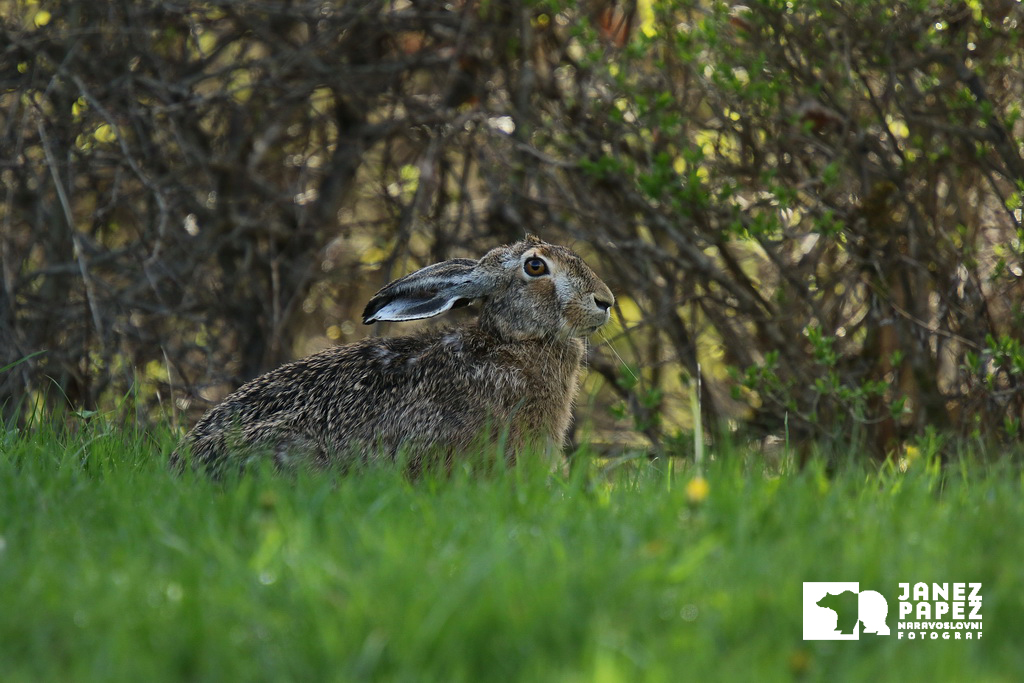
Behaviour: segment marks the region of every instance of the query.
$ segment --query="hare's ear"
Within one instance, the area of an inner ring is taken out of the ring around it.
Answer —
[[[469,259],[453,259],[423,268],[390,283],[375,294],[363,311],[363,324],[370,324],[377,321],[400,321],[420,319],[438,315],[454,307],[467,304],[472,300],[486,294],[493,286],[490,278],[479,269],[477,261]]]

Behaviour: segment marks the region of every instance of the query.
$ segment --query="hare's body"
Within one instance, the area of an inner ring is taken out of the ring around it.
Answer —
[[[477,327],[437,331],[428,335],[364,341],[327,350],[281,367],[246,384],[208,413],[191,432],[193,456],[204,462],[214,460],[233,446],[246,445],[284,457],[295,451],[306,451],[323,463],[335,457],[363,458],[394,454],[402,446],[414,448],[437,446],[458,452],[470,447],[485,429],[505,426],[510,447],[520,446],[529,437],[560,444],[569,425],[583,345],[579,338],[558,342],[501,343]],[[440,364],[447,370],[443,382],[430,382],[430,372]],[[487,404],[481,403],[480,386],[486,376],[488,389]],[[353,382],[353,369],[366,372]]]
[[[470,299],[482,300],[480,319],[475,324],[386,339],[369,339],[324,351],[283,366],[245,384],[206,414],[185,439],[197,464],[214,465],[231,452],[268,451],[279,459],[312,458],[321,463],[392,456],[401,450],[413,455],[434,450],[453,458],[483,439],[504,438],[510,459],[524,446],[560,447],[570,423],[584,348],[582,337],[606,322],[612,298],[607,288],[574,252],[532,238],[494,250],[479,261],[461,259],[431,266],[396,281],[381,290],[368,305],[363,320],[401,320],[434,315]]]

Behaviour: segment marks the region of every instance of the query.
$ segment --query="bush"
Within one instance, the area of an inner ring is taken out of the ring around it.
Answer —
[[[1018,436],[1023,406],[1021,219],[1024,178],[1020,26],[1018,2],[752,2],[744,8],[697,0],[497,3],[281,2],[136,3],[127,0],[84,3],[57,0],[41,5],[2,1],[3,181],[3,295],[0,299],[0,366],[46,349],[1,377],[0,396],[10,410],[55,382],[71,405],[95,410],[134,388],[144,411],[161,405],[197,409],[244,379],[314,347],[363,335],[351,324],[371,290],[416,265],[454,255],[473,255],[529,230],[576,243],[617,291],[622,328],[610,341],[628,369],[601,344],[591,352],[591,368],[605,379],[606,428],[626,414],[656,449],[685,426],[697,375],[706,423],[830,440],[862,439],[881,455],[931,425],[994,438]]]

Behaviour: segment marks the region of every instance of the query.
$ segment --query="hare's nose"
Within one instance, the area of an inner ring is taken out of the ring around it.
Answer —
[[[601,311],[605,312],[609,311],[613,303],[611,300],[607,299],[601,298],[597,295],[593,295],[593,299],[595,304]]]

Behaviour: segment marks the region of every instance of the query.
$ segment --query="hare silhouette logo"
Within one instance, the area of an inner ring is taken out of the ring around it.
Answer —
[[[803,640],[858,640],[862,634],[879,635],[890,635],[890,630],[886,623],[888,608],[887,600],[878,592],[871,590],[860,591],[859,582],[803,582]]]

